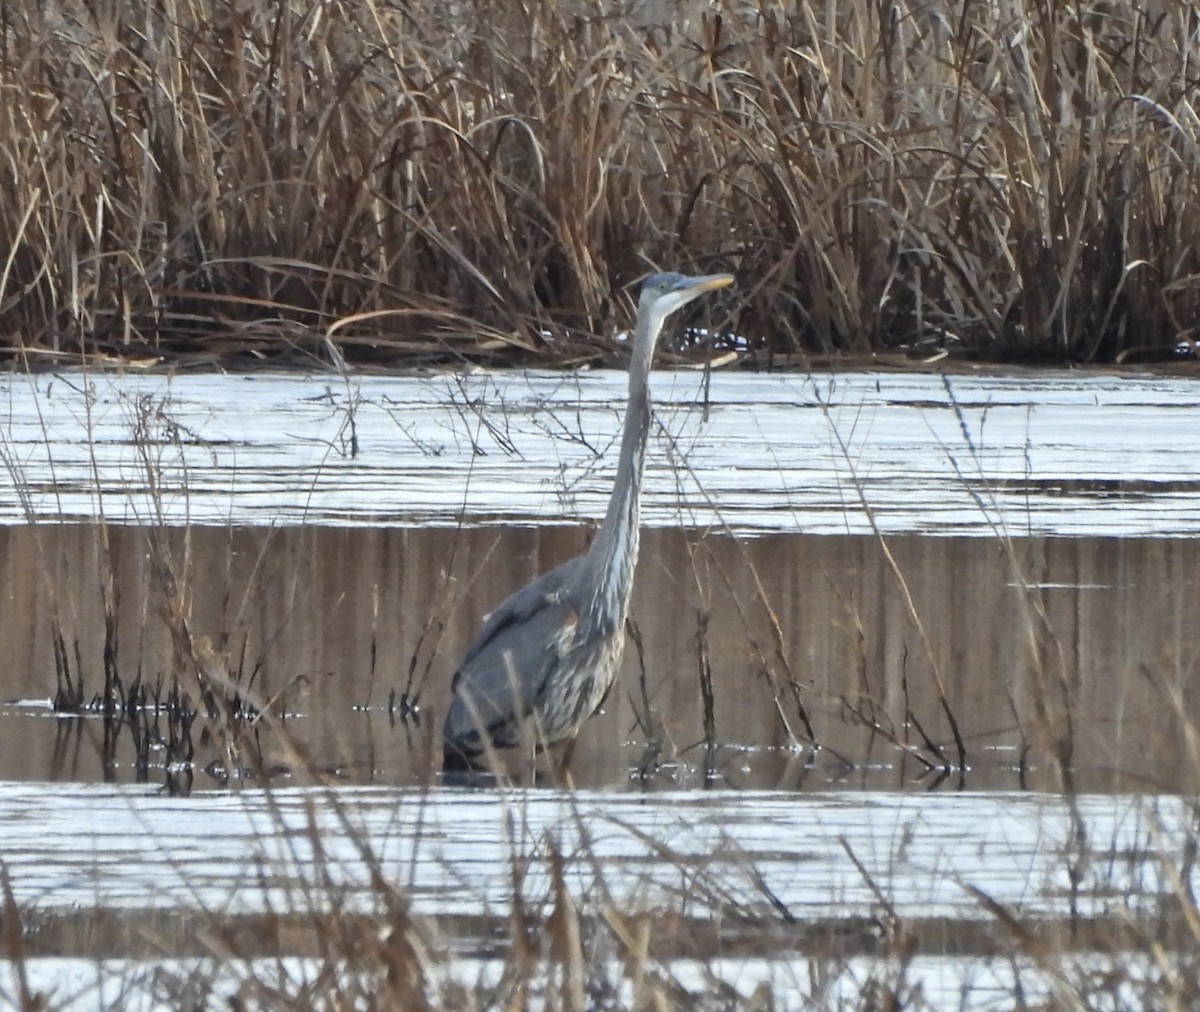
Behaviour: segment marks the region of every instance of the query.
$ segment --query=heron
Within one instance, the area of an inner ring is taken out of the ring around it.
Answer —
[[[475,769],[482,753],[533,741],[536,751],[564,739],[572,739],[583,724],[600,708],[615,679],[623,652],[626,621],[638,548],[640,494],[651,414],[648,383],[653,353],[666,318],[702,294],[734,283],[730,274],[691,276],[664,272],[645,279],[640,292],[631,349],[628,398],[616,475],[605,516],[587,552],[550,570],[504,600],[483,621],[452,679],[452,698],[443,729],[444,770]]]

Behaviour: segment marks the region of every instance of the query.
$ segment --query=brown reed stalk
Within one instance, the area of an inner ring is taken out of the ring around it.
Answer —
[[[9,241],[0,270],[0,354],[35,364],[70,360],[239,365],[327,363],[331,347],[351,362],[388,364],[461,360],[572,362],[609,356],[605,335],[626,318],[619,292],[652,265],[734,268],[743,279],[735,328],[759,362],[799,352],[875,352],[932,342],[976,356],[1096,362],[1189,339],[1200,300],[1195,235],[1200,224],[1200,122],[1190,100],[1189,74],[1200,53],[1187,4],[1119,0],[1103,5],[916,2],[677,3],[659,8],[502,0],[455,5],[381,0],[356,5],[305,0],[157,0],[135,7],[68,0],[50,7],[26,1],[7,5],[0,20],[0,231]]]
[[[28,955],[23,933],[23,918],[15,897],[7,867],[0,863],[0,944],[3,948],[6,965],[10,970],[15,992],[16,1008],[24,1012],[37,1012],[48,1007],[48,1002],[45,996],[32,990],[30,986],[27,961]]]

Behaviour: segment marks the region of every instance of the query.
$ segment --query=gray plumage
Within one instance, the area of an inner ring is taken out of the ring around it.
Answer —
[[[733,283],[732,275],[686,276],[667,272],[647,278],[641,290],[631,351],[629,394],[616,479],[604,520],[588,552],[549,571],[506,599],[488,616],[466,652],[452,683],[452,700],[442,733],[446,768],[468,766],[488,745],[507,749],[527,738],[540,747],[573,735],[601,705],[615,678],[624,647],[624,629],[638,548],[639,501],[646,446],[651,417],[647,380],[657,339],[667,316],[703,293]]]

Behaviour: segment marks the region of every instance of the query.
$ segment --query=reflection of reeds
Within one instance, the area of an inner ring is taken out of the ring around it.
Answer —
[[[1117,543],[1010,541],[998,524],[986,481],[992,449],[974,408],[964,406],[943,450],[984,516],[997,523],[996,543],[888,537],[888,549],[855,540],[647,534],[655,546],[639,576],[645,692],[637,699],[637,657],[628,652],[637,715],[614,713],[582,742],[597,784],[624,765],[693,775],[694,743],[721,735],[723,753],[750,748],[754,783],[778,782],[784,762],[793,770],[837,763],[848,773],[897,763],[935,775],[946,769],[976,788],[1012,768],[993,749],[1022,746],[1028,786],[1070,786],[1077,763],[1089,778],[1107,767],[1122,784],[1164,770],[1158,786],[1188,790],[1194,763],[1161,765],[1175,741],[1187,747],[1186,706],[1155,711],[1163,692],[1137,692],[1113,658],[1127,657],[1132,673],[1161,659],[1187,668],[1189,642],[1178,633],[1195,600],[1181,580],[1196,556],[1183,540],[1146,553]],[[0,444],[17,496],[29,500],[31,521],[0,561],[15,594],[8,611],[31,618],[3,623],[5,649],[27,650],[15,627],[28,624],[36,639],[34,695],[57,698],[58,711],[124,717],[179,701],[208,721],[239,713],[256,738],[281,691],[297,701],[309,727],[335,724],[356,769],[382,769],[368,754],[398,743],[343,727],[384,704],[394,718],[422,718],[411,751],[387,755],[387,775],[406,779],[423,743],[436,733],[449,677],[445,666],[485,597],[513,586],[529,568],[559,562],[585,536],[580,532],[483,532],[266,530],[166,527],[167,517],[187,516],[195,456],[219,453],[170,391],[150,397],[117,393],[126,425],[115,438],[139,464],[122,475],[139,493],[124,505],[146,522],[142,529],[108,522],[61,529],[37,521],[34,509],[52,483],[22,471],[21,444]],[[1085,571],[1107,586],[1134,580],[1154,593],[1124,595],[1101,609],[1099,593],[1085,592],[1070,606],[1056,583]],[[187,737],[147,725],[138,735],[138,762],[190,760],[188,753],[162,754],[161,743]],[[530,424],[576,446],[578,429],[526,421],[513,398],[499,403],[519,447]],[[683,501],[703,496],[678,439],[669,456]],[[642,764],[621,755],[630,730],[656,753]],[[98,469],[112,474],[112,427],[96,440]],[[970,752],[963,764],[942,706],[951,706]],[[470,393],[474,413],[495,403],[486,384]],[[711,671],[711,725],[705,728],[703,670]],[[697,607],[710,617],[705,640],[692,640]],[[473,414],[464,456],[479,444],[482,422]],[[945,422],[956,418],[952,384],[940,411]],[[1146,749],[1132,744],[1148,727],[1163,728]],[[117,500],[111,486],[95,495],[98,509]],[[854,477],[854,439],[847,439],[845,469]],[[845,429],[845,417],[830,409],[827,424]],[[290,692],[296,675],[304,678],[303,696]],[[821,750],[806,767],[801,748]],[[747,782],[726,762],[732,783]]]
[[[25,574],[42,587],[49,610],[48,621],[55,675],[55,690],[51,700],[52,710],[61,717],[101,717],[103,725],[101,760],[106,771],[114,768],[122,734],[128,729],[139,779],[145,779],[152,764],[165,768],[173,789],[188,791],[191,779],[190,762],[194,753],[190,729],[196,714],[175,680],[160,671],[152,684],[139,663],[134,674],[122,671],[119,646],[121,623],[121,582],[109,524],[101,509],[90,529],[93,535],[86,555],[94,561],[94,583],[80,600],[59,586],[58,574],[63,560],[49,550],[37,525],[42,521],[32,501],[24,467],[11,446],[0,441],[0,459],[20,500],[36,546],[37,573]],[[91,434],[92,390],[84,390],[83,405],[89,423],[87,452],[97,507],[102,499],[102,481]],[[81,734],[80,722],[59,721],[56,728],[55,769],[60,770],[72,736]],[[99,645],[83,632],[88,620],[79,612],[89,610],[86,597],[98,602],[103,634]],[[133,427],[133,437],[145,456],[148,404],[139,399]],[[156,487],[158,469],[149,469],[150,488]],[[102,684],[97,685],[96,670],[102,672]],[[182,770],[182,782],[177,782],[177,773]],[[160,727],[165,719],[166,733]]]
[[[569,363],[606,355],[593,341],[618,317],[610,292],[655,264],[734,266],[746,278],[737,328],[764,355],[929,345],[1032,358],[1110,360],[1138,345],[1168,347],[1195,332],[1200,137],[1187,83],[1198,45],[1189,4],[1042,5],[998,3],[699,4],[415,3],[234,5],[218,0],[102,6],[71,0],[52,8],[18,4],[4,17],[1,220],[12,242],[0,266],[0,332],[7,350],[37,361],[77,356],[214,363],[527,359]]]

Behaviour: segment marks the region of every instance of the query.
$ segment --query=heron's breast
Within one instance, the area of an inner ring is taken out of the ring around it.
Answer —
[[[547,737],[552,740],[572,732],[598,709],[607,694],[616,674],[623,653],[624,629],[616,633],[605,636],[578,639],[562,654],[560,668],[550,680],[538,703],[539,716]]]

